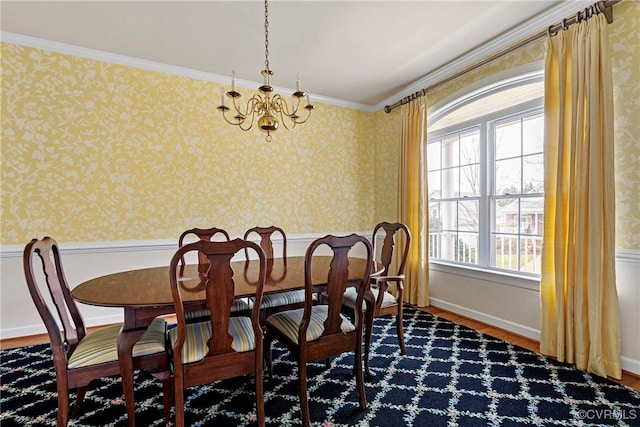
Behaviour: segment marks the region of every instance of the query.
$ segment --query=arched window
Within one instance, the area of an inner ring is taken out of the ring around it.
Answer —
[[[427,144],[427,164],[430,218],[430,257],[432,261],[465,265],[472,268],[498,270],[530,276],[540,274],[543,225],[544,190],[543,147],[543,70],[534,70],[509,76],[499,75],[461,91],[437,105],[428,115]]]

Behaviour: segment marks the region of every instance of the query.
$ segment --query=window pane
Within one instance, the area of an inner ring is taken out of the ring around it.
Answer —
[[[523,236],[520,243],[521,251],[519,269],[520,271],[530,273],[537,274],[541,273],[542,242],[542,236]]]
[[[453,201],[451,202],[442,202],[441,207],[442,229],[451,231],[457,229],[457,202]]]
[[[521,162],[520,158],[511,159],[496,161],[495,170],[495,194],[500,195],[521,194]]]
[[[544,224],[544,197],[536,197],[532,198],[530,197],[521,199],[521,217],[520,222],[521,228],[520,232],[523,234],[533,234],[542,236]]]
[[[544,161],[542,153],[537,155],[532,155],[523,157],[523,193],[544,193]]]
[[[429,221],[429,227],[430,231],[438,231],[442,229],[442,220],[441,203],[435,202],[429,204],[429,214],[430,212]]]
[[[441,256],[442,225],[442,216],[441,203],[435,202],[429,202],[429,256],[435,258],[440,258]]]
[[[465,197],[480,196],[480,184],[479,165],[472,165],[468,166],[461,167],[459,171],[460,179],[460,196]]]
[[[456,261],[474,264],[478,264],[478,255],[479,237],[477,233],[463,233],[461,232],[458,237],[456,244]]]
[[[458,229],[462,231],[479,231],[479,204],[478,200],[472,200],[466,201],[467,200],[459,202],[458,208]]]
[[[542,236],[522,236],[520,237],[512,235],[495,235],[494,239],[495,255],[495,267],[515,271],[537,274],[541,274]]]
[[[494,214],[494,220],[495,222],[494,231],[498,233],[518,233],[519,217],[519,203],[517,198],[508,198],[504,199],[497,199],[493,201],[494,205],[492,211]]]
[[[429,256],[432,258],[442,258],[441,251],[442,232],[429,232]]]
[[[458,135],[454,135],[446,138],[442,140],[442,144],[441,148],[442,152],[442,168],[448,167],[459,166],[459,140]]]
[[[440,176],[441,172],[440,169],[436,171],[428,173],[428,185],[429,199],[431,200],[436,199],[440,199],[442,196],[442,192]]]
[[[461,135],[460,142],[460,164],[463,165],[470,164],[474,164],[479,162],[479,135],[478,131],[474,131],[471,133]]]
[[[543,149],[544,123],[543,114],[533,116],[523,119],[523,154],[542,153]]]
[[[451,232],[443,231],[440,236],[441,239],[440,244],[440,258],[446,260],[453,261],[457,261],[458,257],[457,252],[457,232]]]
[[[436,142],[431,142],[427,144],[427,170],[432,171],[436,169],[441,169],[441,160],[440,155],[441,141]]]
[[[519,267],[519,237],[516,235],[506,235],[496,234],[494,237],[494,246],[495,250],[494,257],[495,261],[494,266],[499,268],[518,271]]]
[[[520,119],[502,123],[495,126],[495,158],[500,159],[518,156],[521,156],[521,132]]]
[[[458,168],[451,168],[442,170],[442,198],[451,198],[458,197],[459,191],[459,173]]]

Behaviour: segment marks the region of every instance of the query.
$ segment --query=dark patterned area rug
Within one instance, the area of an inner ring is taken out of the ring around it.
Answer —
[[[311,419],[314,426],[434,426],[640,426],[640,392],[589,374],[435,316],[407,307],[405,311],[406,357],[399,354],[393,323],[389,318],[376,318],[372,349],[371,366],[378,375],[366,382],[368,409],[358,410],[357,395],[352,374],[353,355],[344,355],[333,359],[330,369],[325,369],[324,362],[308,364]],[[1,426],[55,426],[57,404],[54,372],[48,344],[1,351],[0,422]],[[186,423],[196,426],[254,426],[255,418],[252,378],[248,376],[187,390]],[[300,426],[296,366],[287,351],[277,346],[274,350],[274,377],[265,383],[265,409],[268,426]],[[69,423],[76,426],[125,426],[126,418],[121,385],[118,376],[97,381],[91,384],[80,416]],[[136,397],[137,425],[144,427],[163,425],[161,385],[152,377],[141,371],[136,377]]]

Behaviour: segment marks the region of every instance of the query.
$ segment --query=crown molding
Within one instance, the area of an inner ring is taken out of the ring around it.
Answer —
[[[38,38],[7,32],[0,32],[0,41],[43,50],[94,60],[168,74],[222,84],[229,84],[229,76],[224,76],[171,65],[164,64],[123,55],[116,54]],[[310,93],[312,100],[325,104],[332,105],[370,112],[376,111],[374,106],[318,95]],[[238,87],[250,89],[258,87],[261,83],[238,79],[236,82]],[[273,87],[277,92],[292,92],[291,88]]]
[[[513,45],[518,42],[534,35],[563,19],[592,4],[592,0],[576,0],[574,1],[564,1],[559,5],[550,10],[531,19],[518,27],[499,36],[455,60],[439,68],[407,86],[399,92],[375,106],[374,111],[382,110],[385,105],[390,105],[405,97],[430,86],[487,58]]]

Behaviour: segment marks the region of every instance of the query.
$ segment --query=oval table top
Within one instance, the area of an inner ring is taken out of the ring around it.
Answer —
[[[80,284],[72,290],[72,295],[77,301],[91,305],[107,307],[148,307],[173,306],[173,299],[169,279],[169,266],[154,267],[120,272],[95,278]],[[263,292],[266,294],[304,288],[304,256],[270,259],[267,268],[267,277]],[[235,286],[235,296],[239,297],[255,295],[255,288],[259,267],[257,260],[232,261]],[[187,301],[201,301],[205,299],[205,295],[198,272],[198,265],[185,265],[184,272],[178,280],[181,284],[183,299]],[[314,256],[312,266],[312,282],[319,287],[326,282],[331,256]],[[365,267],[365,260],[360,258],[350,258],[350,280],[357,280],[361,278]]]

